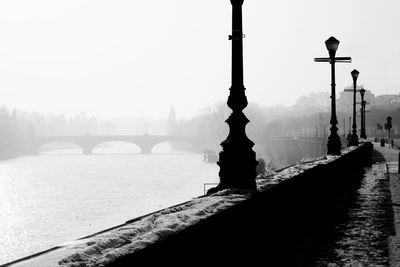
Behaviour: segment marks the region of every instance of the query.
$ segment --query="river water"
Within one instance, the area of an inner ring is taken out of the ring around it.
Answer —
[[[155,153],[150,155],[132,154],[139,151],[131,151],[122,146],[114,145],[96,148],[93,155],[82,155],[80,150],[51,151],[37,156],[30,156],[0,161],[0,265],[99,231],[123,223],[128,220],[163,208],[189,200],[204,193],[204,183],[215,183],[219,181],[217,165],[203,162],[200,154],[175,153],[166,145],[158,145]]]

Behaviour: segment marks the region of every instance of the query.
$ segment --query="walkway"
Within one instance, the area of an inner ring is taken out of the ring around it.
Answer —
[[[396,266],[400,266],[400,177],[397,173],[397,164],[399,149],[387,147],[380,147],[380,143],[374,143],[373,158],[373,164],[364,168],[360,172],[353,175],[359,175],[360,183],[355,185],[353,193],[343,198],[343,202],[338,203],[337,209],[333,210],[326,224],[320,230],[310,236],[310,240],[305,242],[300,248],[291,266]]]
[[[381,147],[379,143],[374,143],[374,149],[381,153],[383,155],[386,162],[387,170],[390,183],[391,199],[392,206],[393,210],[394,222],[394,235],[389,238],[389,243],[390,249],[389,253],[391,266],[400,266],[400,176],[398,173],[398,167],[399,153],[400,151],[396,148],[390,148],[386,143],[386,147]]]

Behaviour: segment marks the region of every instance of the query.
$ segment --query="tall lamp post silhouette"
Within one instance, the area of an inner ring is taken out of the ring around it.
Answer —
[[[226,121],[229,126],[229,133],[227,139],[221,143],[223,149],[219,155],[219,160],[217,163],[220,167],[219,175],[220,179],[218,186],[209,190],[209,193],[228,188],[238,188],[243,189],[256,190],[256,168],[257,164],[255,152],[251,148],[255,145],[246,135],[245,129],[246,125],[249,121],[244,114],[243,110],[248,104],[245,92],[245,88],[243,82],[243,45],[242,18],[242,10],[243,0],[231,0],[232,8],[232,35],[229,35],[229,38],[232,42],[232,72],[230,93],[227,102],[228,107],[233,111],[230,116]]]
[[[365,109],[366,101],[364,100],[365,90],[363,87],[361,90],[360,88],[361,102],[361,127],[360,138],[367,139],[365,125]]]
[[[353,79],[353,117],[352,132],[350,145],[354,146],[358,146],[358,138],[357,133],[356,114],[356,101],[357,83],[357,79],[359,75],[359,70],[358,72],[355,68],[351,73],[351,75]]]
[[[338,47],[340,42],[334,37],[330,37],[325,43],[329,53],[329,58],[315,58],[314,61],[317,62],[329,62],[331,65],[331,117],[330,122],[331,126],[330,131],[330,136],[328,137],[327,148],[327,154],[332,155],[341,155],[341,141],[339,135],[337,134],[338,130],[337,125],[338,123],[336,113],[336,105],[335,86],[336,88],[335,79],[335,62],[350,63],[352,58],[348,57],[335,57]]]

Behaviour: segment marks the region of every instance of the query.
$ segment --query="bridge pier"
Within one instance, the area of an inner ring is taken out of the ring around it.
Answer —
[[[151,154],[152,146],[140,146],[141,150],[141,154]]]
[[[89,155],[93,154],[93,150],[92,149],[94,148],[90,147],[83,147],[82,145],[83,154],[85,155]]]

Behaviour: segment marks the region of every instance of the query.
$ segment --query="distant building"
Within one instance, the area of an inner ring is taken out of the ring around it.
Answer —
[[[171,106],[168,117],[167,126],[167,133],[170,134],[174,134],[176,131],[177,121],[176,112],[174,106]]]
[[[395,109],[400,108],[400,94],[392,94],[388,95],[382,95],[376,96],[374,102],[374,106],[381,109],[391,110]]]
[[[353,90],[354,87],[352,85],[344,88],[336,102],[337,108],[338,111],[349,114],[352,114],[353,110],[353,92],[347,91],[344,90]],[[369,90],[365,89],[363,85],[358,85],[360,86],[356,86],[357,90],[364,88],[365,90],[364,100],[368,102],[371,105],[375,103],[375,95]],[[359,103],[361,102],[361,96],[359,92],[357,92],[356,95],[356,102]],[[360,109],[362,105],[357,104],[356,109],[357,113]],[[368,103],[367,106],[368,108]]]

